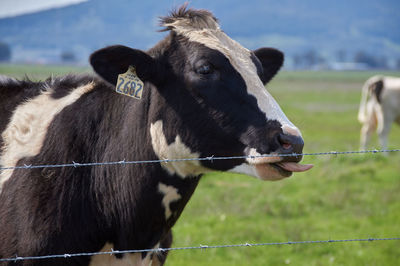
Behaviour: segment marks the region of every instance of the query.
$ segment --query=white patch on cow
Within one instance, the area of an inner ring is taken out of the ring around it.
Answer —
[[[176,136],[175,141],[168,145],[167,140],[163,132],[163,123],[160,119],[150,125],[150,133],[152,142],[152,146],[155,153],[160,160],[171,159],[199,158],[200,154],[196,152],[192,152],[182,141],[179,135]],[[170,175],[176,174],[181,177],[184,178],[191,176],[197,176],[204,173],[209,172],[210,170],[202,166],[198,160],[191,161],[161,162],[163,168],[167,170]]]
[[[142,259],[141,253],[129,253],[123,254],[123,257],[119,259],[113,255],[106,254],[102,255],[96,255],[92,256],[90,262],[89,266],[148,266],[153,265],[151,258],[151,254],[152,253],[148,252],[145,258]],[[114,250],[114,245],[110,243],[106,243],[105,246],[98,252],[109,252]],[[155,248],[158,248],[159,244],[157,244]]]
[[[280,161],[283,159],[276,153],[272,153],[267,156],[263,155],[262,155],[255,150],[257,149],[251,148],[249,152],[248,153],[249,158],[246,158],[246,161],[251,164],[258,164],[271,163],[275,163]]]
[[[396,77],[382,76],[373,76],[367,80],[363,86],[361,99],[358,116],[358,120],[362,125],[360,140],[360,149],[365,150],[375,129],[377,132],[379,137],[379,141],[383,150],[387,149],[388,137],[392,123],[396,122],[400,125],[400,78]],[[384,82],[380,97],[380,103],[377,99],[373,91],[376,85],[375,84],[380,81]]]
[[[400,89],[400,79],[399,77],[395,77],[385,76],[383,82],[384,80],[384,86],[386,89],[399,91]]]
[[[16,108],[7,127],[2,134],[4,144],[0,156],[0,164],[4,167],[15,167],[18,161],[23,158],[37,155],[41,150],[48,128],[55,116],[63,110],[67,106],[75,102],[84,94],[92,90],[95,83],[89,83],[71,91],[70,94],[58,99],[51,98],[52,89],[48,88],[39,95],[34,98],[30,99]],[[3,185],[11,176],[13,171],[11,168],[0,172],[0,194]]]
[[[180,199],[181,199],[181,195],[178,193],[178,189],[172,186],[164,185],[166,184],[159,183],[158,189],[160,193],[161,193],[164,195],[162,201],[165,211],[165,215],[166,219],[169,219],[170,218],[172,214],[170,206],[171,203]]]
[[[295,136],[302,137],[300,132],[298,128],[293,126],[287,125],[289,124],[285,124],[282,126],[282,130],[284,134],[291,135]]]
[[[373,76],[367,80],[363,86],[362,91],[361,101],[360,104],[358,116],[358,119],[360,123],[365,123],[366,118],[367,116],[367,112],[369,108],[366,107],[367,103],[367,101],[370,97],[371,92],[370,88],[373,84],[377,82],[383,78],[382,76]]]
[[[201,29],[197,26],[192,26],[183,18],[172,23],[166,24],[163,26],[172,27],[175,32],[189,39],[189,41],[200,43],[212,49],[219,51],[227,57],[231,64],[240,74],[244,80],[249,94],[253,95],[257,100],[260,109],[265,112],[268,119],[272,120],[276,120],[281,123],[282,127],[284,133],[301,136],[300,132],[290,121],[283,112],[278,104],[265,88],[264,85],[258,76],[256,67],[251,58],[251,52],[229,37],[221,30],[216,22],[207,28]]]

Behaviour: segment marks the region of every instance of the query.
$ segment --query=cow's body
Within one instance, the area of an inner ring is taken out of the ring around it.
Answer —
[[[391,127],[394,122],[400,125],[400,78],[396,77],[382,76],[374,76],[367,80],[362,89],[362,95],[358,117],[359,120],[362,125],[360,143],[361,149],[366,149],[372,134],[376,129],[382,149],[387,149],[388,137]]]
[[[148,160],[172,158],[195,158],[209,156],[257,155],[287,153],[301,153],[303,142],[299,131],[289,121],[269,94],[265,91],[264,86],[280,68],[283,58],[279,51],[265,48],[252,53],[228,38],[219,28],[214,17],[207,11],[188,10],[184,7],[163,20],[163,25],[172,32],[147,53],[122,46],[113,46],[98,51],[91,56],[91,63],[95,70],[103,79],[93,76],[68,76],[38,83],[3,79],[0,83],[0,126],[2,130],[0,164],[4,167],[82,162],[104,162],[126,160]],[[229,160],[172,162],[166,163],[80,167],[12,169],[2,170],[0,177],[0,258],[40,255],[120,250],[144,249],[170,246],[172,239],[170,231],[195,189],[202,174],[214,170],[221,170],[248,173],[263,179],[279,179],[290,176],[292,172],[304,171],[311,167],[297,164],[301,157],[276,157]],[[163,263],[166,254],[145,253],[94,257],[85,256],[63,259],[24,261],[19,263],[30,265],[94,265],[103,264],[134,265],[147,264],[152,260],[154,265]],[[129,65],[135,66],[138,76],[144,83],[142,100],[137,100],[116,93],[112,84],[116,83],[118,74],[126,71]]]
[[[112,242],[114,249],[121,250],[131,248],[154,248],[167,233],[177,217],[173,217],[168,221],[159,213],[164,213],[164,207],[160,204],[165,196],[159,192],[159,184],[167,184],[174,182],[174,187],[181,191],[181,199],[173,206],[175,212],[180,213],[197,184],[198,178],[176,181],[163,178],[165,174],[158,164],[142,166],[125,166],[64,168],[49,168],[26,170],[3,171],[1,181],[4,182],[0,196],[1,225],[0,232],[0,254],[4,257],[19,255],[72,253],[84,251],[98,251],[108,242]],[[2,155],[3,165],[11,165],[6,159],[18,160],[20,164],[55,164],[59,162],[87,162],[91,161],[104,162],[119,159],[139,160],[145,158],[156,158],[150,144],[150,140],[145,137],[150,121],[142,117],[143,111],[139,105],[126,106],[126,102],[132,99],[118,95],[105,83],[94,77],[85,76],[79,77],[74,76],[48,82],[32,84],[31,88],[24,88],[25,82],[20,82],[21,86],[10,87],[14,92],[27,90],[34,96],[23,104],[29,109],[29,113],[25,112],[21,100],[26,99],[26,94],[14,103],[14,126],[9,123],[10,116],[1,116],[1,127],[8,124],[8,128],[3,135],[3,141],[8,142]],[[57,260],[57,265],[89,262],[89,256],[69,260]],[[119,231],[133,239],[113,239]],[[141,213],[142,221],[129,221],[136,213]],[[72,103],[67,99],[76,91],[79,97]],[[19,245],[9,248],[5,241],[17,241]],[[135,121],[137,127],[131,128],[124,126]],[[15,225],[16,216],[24,228]],[[57,108],[63,110],[56,114],[51,111]],[[24,154],[15,154],[15,150],[22,150]],[[47,232],[38,239],[39,232]],[[139,138],[143,142],[139,144],[135,138]],[[115,213],[125,207],[124,212]],[[63,241],[52,241],[56,237]],[[4,181],[10,174],[9,182]],[[54,147],[66,147],[61,150]],[[12,210],[4,208],[13,206]],[[21,115],[18,120],[15,114]],[[40,150],[34,148],[40,146]]]

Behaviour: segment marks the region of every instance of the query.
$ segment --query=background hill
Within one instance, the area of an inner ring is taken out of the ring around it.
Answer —
[[[190,4],[191,7],[209,9],[219,18],[223,29],[232,37],[251,49],[263,46],[277,47],[285,52],[287,56],[286,66],[309,67],[338,61],[343,62],[372,63],[368,66],[385,66],[395,67],[400,59],[400,17],[397,13],[400,8],[400,1],[378,0],[362,1],[358,0],[348,1],[343,0],[331,1],[305,0],[301,1],[291,0],[274,1],[256,0],[251,1],[227,0],[198,0]],[[53,9],[11,18],[0,19],[0,40],[10,45],[12,52],[12,61],[53,63],[63,61],[75,61],[86,64],[89,54],[94,50],[112,44],[122,44],[142,49],[147,49],[157,42],[166,33],[158,33],[158,16],[167,14],[173,7],[180,5],[184,1],[163,1],[149,0],[140,2],[128,0],[90,0],[90,1],[61,8]]]

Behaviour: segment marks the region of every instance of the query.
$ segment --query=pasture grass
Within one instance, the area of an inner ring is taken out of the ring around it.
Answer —
[[[222,173],[213,173],[205,176],[173,230],[175,247],[210,245],[342,239],[400,237],[400,153],[393,153],[386,156],[381,154],[322,156],[306,156],[303,161],[316,165],[309,172],[296,174],[290,178],[276,182],[263,182],[247,176]],[[278,102],[288,117],[301,129],[306,143],[304,153],[337,151],[358,150],[360,125],[357,120],[357,115],[362,84],[369,77],[377,73],[367,72],[282,72],[268,85],[268,89]],[[228,248],[171,252],[167,265],[243,265],[398,265],[400,260],[400,241],[360,242]],[[393,125],[389,140],[389,148],[400,149],[400,126]],[[379,149],[377,137],[374,135],[370,148]],[[387,74],[400,76],[400,72]]]
[[[382,154],[306,156],[303,161],[316,165],[309,172],[296,174],[290,178],[276,182],[263,182],[245,175],[221,173],[213,173],[205,175],[174,229],[174,247],[315,240],[400,237],[400,153],[393,153],[386,156]],[[302,131],[306,143],[304,153],[316,152],[358,150],[360,124],[356,121],[362,83],[375,72],[281,72],[268,86],[270,92],[279,103],[286,114]],[[323,244],[308,244],[174,251],[170,252],[166,265],[338,265],[398,265],[400,260],[400,241],[373,241]],[[87,68],[72,68],[40,66],[16,66],[0,65],[0,73],[22,78],[26,72],[38,79],[45,79],[50,73],[59,74],[71,72],[91,71]],[[400,149],[400,126],[393,125],[389,140],[389,148]],[[370,147],[380,149],[375,135]],[[400,73],[388,73],[399,77]]]

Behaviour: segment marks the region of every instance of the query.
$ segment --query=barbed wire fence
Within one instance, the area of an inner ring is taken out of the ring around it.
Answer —
[[[38,256],[20,257],[17,255],[12,258],[8,258],[0,259],[0,262],[15,262],[25,260],[38,260],[60,258],[67,258],[88,256],[103,255],[111,255],[133,253],[140,253],[155,252],[155,253],[171,251],[190,250],[202,250],[222,248],[230,248],[249,247],[272,246],[292,245],[305,244],[327,244],[338,243],[361,242],[386,241],[399,241],[400,237],[394,237],[390,238],[376,238],[354,239],[326,240],[295,241],[281,242],[259,243],[252,244],[252,243],[237,244],[225,245],[204,245],[188,247],[162,248],[151,249],[129,250],[114,250],[99,252],[76,253],[70,254],[62,254],[50,255]]]
[[[16,262],[26,260],[37,260],[61,258],[66,258],[100,255],[111,255],[133,253],[161,252],[185,250],[202,250],[222,248],[256,247],[265,246],[300,245],[301,244],[321,244],[338,243],[361,242],[386,241],[400,241],[400,237],[389,237],[387,238],[367,238],[327,240],[317,240],[295,241],[280,242],[258,243],[231,244],[225,245],[205,245],[185,247],[162,248],[131,250],[113,250],[101,252],[90,252],[66,254],[52,254],[40,256],[21,256],[15,255],[15,257],[9,258],[0,258],[0,262]],[[104,162],[96,162],[80,163],[76,162],[61,164],[25,165],[22,166],[0,167],[0,170],[28,169],[41,168],[84,167],[93,166],[121,165],[138,164],[163,163],[175,162],[194,161],[232,160],[235,159],[249,159],[273,157],[288,157],[311,156],[338,155],[372,154],[400,152],[400,149],[391,149],[389,150],[375,150],[353,151],[337,151],[310,153],[275,154],[252,156],[240,156],[218,157],[213,156],[197,158],[182,158],[172,159],[150,160],[128,161],[124,160],[120,161]]]
[[[387,153],[400,152],[400,149],[391,149],[389,150],[374,150],[352,151],[332,151],[328,152],[308,153],[303,153],[299,154],[295,153],[285,154],[268,154],[264,155],[242,156],[231,156],[217,157],[213,156],[196,158],[184,158],[168,159],[152,160],[148,160],[126,161],[125,159],[121,161],[101,162],[93,162],[81,163],[72,161],[72,163],[58,164],[29,165],[2,167],[0,167],[0,170],[28,169],[39,168],[50,168],[75,167],[98,166],[117,165],[140,164],[163,163],[175,162],[194,161],[207,161],[245,159],[265,158],[272,157],[288,157],[311,156],[338,155],[370,154]]]

